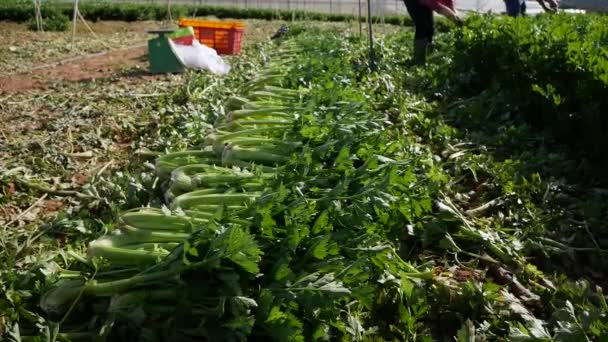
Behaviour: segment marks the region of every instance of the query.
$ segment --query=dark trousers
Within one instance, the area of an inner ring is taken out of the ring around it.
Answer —
[[[519,0],[505,0],[507,14],[512,17],[523,16],[526,14],[526,4],[524,0],[521,4]]]
[[[404,0],[405,5],[409,14],[413,21],[415,26],[415,40],[423,39],[427,39],[429,43],[432,42],[433,37],[434,33],[434,20],[433,11],[429,8],[421,4],[420,4],[419,0]]]

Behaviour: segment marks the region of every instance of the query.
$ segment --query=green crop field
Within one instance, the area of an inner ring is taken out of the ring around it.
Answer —
[[[602,16],[559,14],[517,19],[486,15],[469,15],[461,28],[443,22],[426,67],[411,66],[413,30],[405,26],[377,25],[374,66],[370,65],[368,41],[354,22],[247,20],[246,42],[240,55],[225,57],[233,69],[224,77],[197,70],[174,75],[148,75],[145,54],[125,64],[101,64],[90,72],[104,77],[71,79],[53,69],[32,73],[45,52],[53,62],[73,56],[73,51],[60,48],[70,33],[45,33],[34,47],[18,40],[27,34],[27,24],[0,23],[14,32],[2,38],[15,48],[0,54],[7,63],[1,86],[23,82],[0,95],[0,336],[7,341],[601,341],[608,339],[606,256],[608,252],[608,155],[603,145],[608,132],[608,19]],[[128,32],[168,24],[152,21],[104,24],[102,19],[92,27],[115,48],[145,43],[146,34],[115,36],[111,26]],[[276,40],[268,39],[282,25],[289,25],[288,35]],[[24,84],[26,69],[39,81],[35,87]],[[92,41],[78,45],[87,52]],[[17,55],[23,49],[40,53]]]

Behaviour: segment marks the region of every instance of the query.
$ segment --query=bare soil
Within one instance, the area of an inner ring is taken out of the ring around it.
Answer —
[[[11,93],[20,92],[33,89],[45,89],[58,82],[65,81],[75,82],[109,78],[122,70],[135,68],[142,71],[142,75],[146,75],[147,61],[147,49],[144,45],[129,49],[124,49],[81,57],[76,60],[72,59],[45,67],[35,69],[31,71],[7,76],[0,77],[0,93]]]

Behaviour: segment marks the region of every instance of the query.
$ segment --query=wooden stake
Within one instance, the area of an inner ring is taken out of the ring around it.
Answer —
[[[168,0],[167,5],[168,3],[167,8],[168,10],[169,24],[171,24],[173,20],[172,21],[171,5],[171,0]]]
[[[43,30],[42,22],[41,9],[41,5],[40,0],[33,0],[35,9],[35,16],[37,31],[42,32]]]
[[[78,4],[79,0],[74,0],[73,22],[73,30],[72,35],[71,50],[75,49],[74,48],[75,42],[76,28],[79,10],[78,9]]]
[[[360,39],[362,36],[362,21],[361,4],[361,0],[359,0],[358,3],[358,19],[359,25]]]

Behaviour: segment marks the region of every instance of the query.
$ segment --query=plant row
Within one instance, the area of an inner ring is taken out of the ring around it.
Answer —
[[[608,75],[608,20],[605,16],[587,15],[544,15],[534,18],[520,18],[516,19],[487,16],[471,16],[464,28],[453,32],[450,54],[453,60],[445,70],[449,70],[451,82],[445,83],[445,90],[453,94],[478,95],[507,108],[511,117],[523,119],[536,129],[549,131],[560,140],[573,147],[577,154],[584,156],[604,168],[608,163],[608,153],[605,147],[605,139],[608,134]],[[503,111],[496,110],[474,119],[492,121],[504,115]]]

